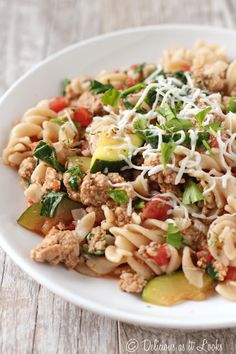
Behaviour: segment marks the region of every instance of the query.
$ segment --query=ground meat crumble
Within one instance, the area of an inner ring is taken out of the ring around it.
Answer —
[[[138,273],[127,272],[123,272],[120,276],[119,285],[121,290],[131,293],[138,293],[142,292],[143,289],[147,282],[142,275],[136,274]]]
[[[68,268],[74,269],[79,261],[80,248],[79,243],[79,238],[76,236],[74,231],[66,230],[58,230],[57,228],[53,227],[49,233],[37,247],[31,251],[31,258],[38,262],[47,262],[50,264],[54,265],[62,263]]]

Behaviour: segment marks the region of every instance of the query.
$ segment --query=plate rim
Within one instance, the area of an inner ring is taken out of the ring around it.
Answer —
[[[39,272],[31,270],[30,266],[19,254],[15,248],[11,247],[1,229],[0,231],[0,245],[13,262],[17,264],[23,271],[38,283],[44,286],[52,292],[65,300],[78,306],[84,309],[100,315],[108,317],[114,320],[119,320],[128,323],[141,326],[160,328],[167,328],[191,330],[216,329],[233,327],[236,326],[236,320],[226,320],[215,322],[215,320],[204,319],[204,323],[199,321],[194,321],[183,319],[172,319],[163,317],[159,317],[157,322],[154,317],[148,317],[148,315],[138,315],[126,313],[125,310],[111,309],[103,305],[98,304],[91,300],[88,300],[78,294],[74,294],[69,290],[49,280]],[[217,32],[230,33],[236,35],[236,30],[217,26],[213,26],[182,24],[164,24],[160,25],[155,25],[131,27],[98,35],[72,44],[63,48],[48,56],[35,65],[34,65],[15,81],[0,98],[0,105],[21,82],[42,66],[62,55],[88,44],[116,36],[125,35],[131,33],[167,29],[172,30],[176,29],[181,30],[188,30],[192,31],[196,30],[212,32]]]

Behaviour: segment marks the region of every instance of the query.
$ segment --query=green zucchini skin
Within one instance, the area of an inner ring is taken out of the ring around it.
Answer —
[[[90,170],[91,173],[95,173],[100,171],[103,172],[120,172],[121,168],[126,165],[126,162],[122,160],[116,161],[108,161],[97,159],[96,159]]]

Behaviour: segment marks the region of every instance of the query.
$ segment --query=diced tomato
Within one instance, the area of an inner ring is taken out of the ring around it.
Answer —
[[[55,97],[49,104],[49,108],[55,112],[57,113],[62,110],[66,108],[67,106],[68,108],[68,103],[65,97],[63,96],[57,96],[59,97]]]
[[[159,265],[165,265],[169,263],[170,257],[168,254],[167,249],[165,245],[158,245],[157,251],[155,256],[148,256],[152,259]]]
[[[219,146],[218,142],[215,136],[211,134],[210,137],[210,139],[209,144],[211,148],[218,148]]]
[[[226,280],[236,281],[236,267],[228,267],[228,271],[225,279]]]
[[[66,226],[66,230],[75,230],[75,225],[72,223],[71,223]]]
[[[190,65],[185,64],[181,66],[181,70],[186,71],[190,71],[191,67]]]
[[[196,254],[198,259],[202,259],[203,261],[206,265],[210,263],[212,263],[210,262],[214,259],[210,252],[207,248],[204,249],[200,251],[196,253],[198,254]]]
[[[145,205],[142,215],[143,219],[157,219],[163,221],[165,221],[167,218],[168,211],[173,208],[168,204],[167,204],[165,199],[160,197],[156,198],[155,198],[150,201]]]
[[[28,198],[27,203],[29,206],[35,204],[35,203],[32,199],[29,199]]]
[[[73,118],[75,122],[79,123],[82,127],[86,127],[92,122],[93,114],[88,109],[84,107],[79,107],[74,113],[74,118]]]

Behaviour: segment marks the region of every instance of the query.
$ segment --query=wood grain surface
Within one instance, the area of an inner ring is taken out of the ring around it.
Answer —
[[[147,329],[111,320],[83,310],[63,300],[32,280],[13,263],[4,252],[0,250],[0,354],[24,354],[28,353],[51,354],[57,353],[64,354],[109,354],[133,352],[137,354],[150,353],[220,353],[229,354],[236,353],[236,329],[188,332],[176,330]],[[34,65],[50,54],[70,44],[101,33],[129,27],[154,24],[175,23],[205,24],[233,28],[236,21],[236,0],[230,0],[78,0],[0,0],[0,95],[4,92],[16,79]]]

